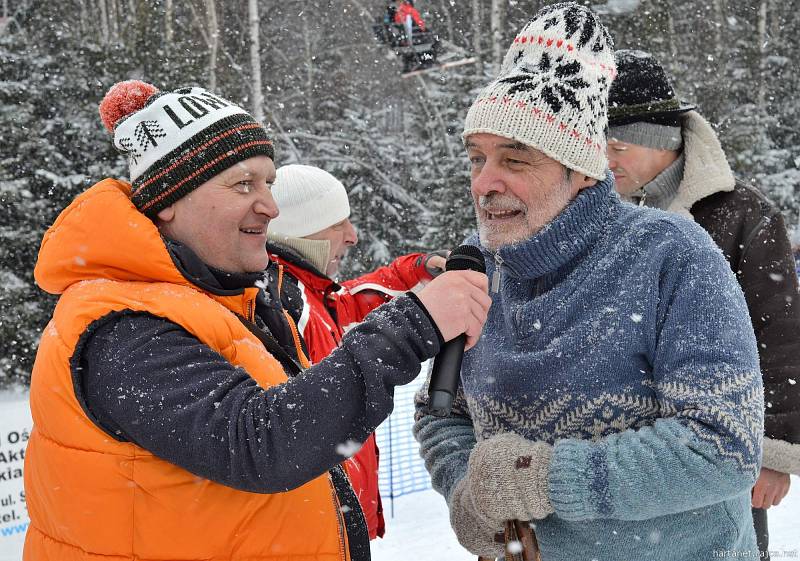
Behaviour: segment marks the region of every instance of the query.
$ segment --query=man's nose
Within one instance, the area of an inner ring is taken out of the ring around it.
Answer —
[[[346,245],[354,246],[358,243],[358,239],[357,232],[354,226],[348,218],[345,223],[345,232],[344,241]]]
[[[485,196],[492,192],[505,193],[506,187],[503,179],[488,163],[480,169],[477,175],[473,176],[471,185],[473,194],[480,196]]]
[[[254,205],[255,212],[267,215],[271,219],[275,219],[279,214],[279,209],[270,189],[268,188],[261,189],[258,189],[258,195]]]

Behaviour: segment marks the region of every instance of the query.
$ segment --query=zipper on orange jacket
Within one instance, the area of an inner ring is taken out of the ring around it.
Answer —
[[[343,560],[348,560],[347,549],[347,540],[344,517],[341,511],[341,503],[330,473],[328,476],[332,498],[334,504],[339,532],[340,553]],[[299,360],[304,369],[311,366],[310,362],[303,352],[300,342],[299,332],[293,319],[286,309],[282,309],[283,313],[290,327],[295,344]],[[282,293],[282,287],[284,267],[278,263],[278,281],[277,283],[279,298]]]
[[[347,551],[348,547],[347,543],[348,539],[346,533],[344,517],[342,512],[340,499],[336,490],[336,487],[330,474],[328,474],[331,492],[337,519],[339,530],[340,552],[341,555],[344,560],[348,559]]]
[[[256,321],[255,320],[254,303],[254,299],[250,299],[247,303],[246,308],[246,317],[252,322]]]

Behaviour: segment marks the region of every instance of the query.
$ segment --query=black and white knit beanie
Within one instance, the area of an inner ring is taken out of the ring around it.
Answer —
[[[696,109],[694,105],[681,101],[676,94],[664,69],[656,58],[647,52],[636,50],[618,50],[615,56],[618,69],[618,75],[609,92],[609,138],[654,149],[679,150],[682,145],[682,133],[681,116],[689,111]]]
[[[169,92],[160,92],[152,85],[137,80],[116,83],[107,93],[100,105],[101,119],[108,130],[113,133],[115,148],[128,155],[133,204],[142,212],[151,218],[210,179],[239,162],[257,156],[274,157],[273,146],[264,127],[242,108],[199,87],[188,87]]]
[[[603,179],[607,168],[605,131],[607,124],[607,107],[609,87],[616,75],[613,42],[608,32],[592,11],[572,1],[548,6],[540,10],[516,36],[504,59],[498,78],[482,90],[468,111],[462,138],[478,133],[489,133],[515,140],[539,150],[571,169],[597,179]]]

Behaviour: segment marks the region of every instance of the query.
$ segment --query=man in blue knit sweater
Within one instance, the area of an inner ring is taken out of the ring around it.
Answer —
[[[504,60],[499,77],[482,90],[468,112],[463,135],[472,170],[471,185],[479,232],[470,239],[486,256],[493,303],[480,342],[464,356],[461,394],[451,417],[437,418],[426,413],[424,392],[419,393],[415,431],[435,488],[448,500],[452,527],[464,547],[485,558],[503,556],[503,540],[496,538],[507,520],[531,521],[545,561],[639,561],[643,559],[693,561],[730,557],[758,557],[748,497],[759,470],[763,429],[763,394],[755,339],[743,295],[723,255],[702,228],[682,217],[620,202],[605,157],[608,88],[616,73],[611,37],[592,12],[574,3],[546,6],[517,35]]]

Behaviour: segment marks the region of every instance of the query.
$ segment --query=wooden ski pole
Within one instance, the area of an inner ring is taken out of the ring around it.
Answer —
[[[504,561],[542,561],[537,539],[534,532],[529,523],[516,520],[505,522],[504,538],[505,536],[505,546]],[[510,551],[508,545],[513,542],[517,542],[522,548],[518,551]],[[477,561],[496,561],[496,560],[485,557],[479,557]]]
[[[541,555],[537,539],[532,527],[526,522],[517,520],[506,523],[511,524],[516,528],[517,539],[522,545],[522,561],[541,561]]]

